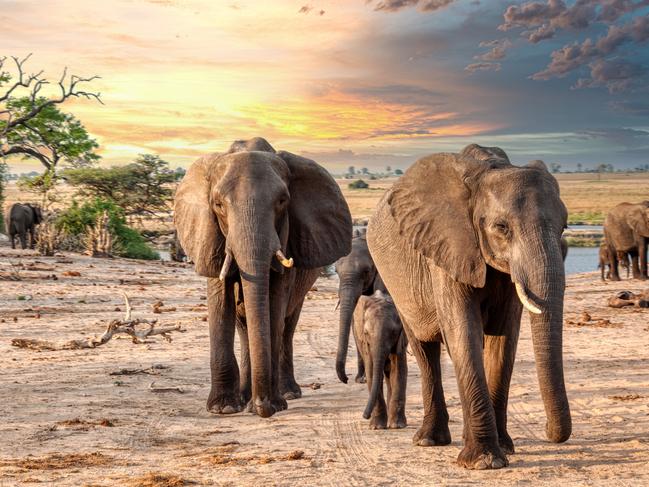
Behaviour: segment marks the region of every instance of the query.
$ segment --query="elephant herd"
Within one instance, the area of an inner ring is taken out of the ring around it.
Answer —
[[[502,468],[515,447],[507,430],[507,402],[523,307],[530,313],[537,372],[547,418],[546,435],[553,442],[565,442],[571,435],[571,416],[564,383],[562,352],[563,301],[565,284],[561,235],[567,222],[567,211],[560,198],[558,183],[540,160],[514,167],[502,149],[470,145],[459,153],[432,154],[417,161],[384,195],[369,222],[367,233],[354,236],[350,211],[336,181],[316,162],[272,147],[265,139],[235,141],[227,151],[202,157],[191,166],[176,192],[174,217],[180,243],[200,275],[208,278],[211,386],[206,408],[213,413],[226,414],[247,410],[265,418],[287,408],[287,400],[302,396],[294,376],[292,340],[305,297],[323,266],[336,262],[339,279],[340,328],[336,370],[340,381],[347,382],[345,363],[351,326],[358,349],[358,382],[367,381],[370,392],[364,415],[372,428],[405,427],[406,349],[408,343],[421,369],[424,418],[413,440],[419,446],[446,445],[451,442],[440,364],[442,342],[450,355],[457,376],[464,420],[463,447],[457,463],[471,469]],[[241,344],[240,365],[234,353],[235,329]],[[387,397],[383,397],[383,378],[387,381]]]
[[[619,265],[626,269],[628,278],[630,269],[634,279],[647,280],[647,244],[649,237],[649,200],[638,203],[621,203],[614,207],[607,215],[604,225],[604,242],[601,246],[599,256],[602,281],[607,277],[614,281],[620,281]],[[604,273],[607,265],[609,269],[608,273]]]

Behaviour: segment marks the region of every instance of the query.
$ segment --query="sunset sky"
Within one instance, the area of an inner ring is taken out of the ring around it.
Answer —
[[[0,56],[33,54],[28,65],[30,72],[43,68],[55,80],[66,65],[73,74],[102,76],[90,86],[102,93],[104,104],[77,100],[63,106],[78,117],[100,144],[103,164],[126,163],[140,153],[157,153],[174,165],[186,166],[203,153],[224,150],[234,139],[264,136],[276,147],[310,156],[336,173],[350,165],[373,168],[405,167],[421,155],[441,151],[457,151],[469,142],[502,146],[517,163],[536,158],[559,163],[565,168],[610,163],[623,168],[649,163],[649,0],[540,0],[532,2],[457,0],[212,1],[208,0],[135,0],[107,1],[75,0],[0,0]]]

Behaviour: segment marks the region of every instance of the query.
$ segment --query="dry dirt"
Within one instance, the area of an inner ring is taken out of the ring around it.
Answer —
[[[509,469],[485,472],[466,471],[453,464],[460,449],[462,417],[450,359],[444,355],[443,365],[453,444],[445,447],[415,448],[410,441],[422,417],[418,368],[411,356],[407,411],[409,426],[403,430],[371,431],[361,416],[367,395],[365,385],[339,383],[333,372],[337,330],[336,279],[321,279],[307,300],[295,340],[297,377],[304,390],[304,398],[289,403],[289,409],[265,420],[246,413],[229,416],[211,416],[204,408],[209,386],[208,343],[205,303],[205,281],[183,264],[96,259],[75,255],[47,258],[2,247],[0,251],[0,385],[2,392],[0,420],[0,485],[89,485],[170,486],[193,485],[525,485],[647,485],[649,477],[649,310],[605,308],[606,299],[619,290],[641,291],[648,287],[636,280],[604,285],[593,272],[568,278],[566,320],[581,324],[565,326],[566,377],[573,418],[573,437],[564,445],[546,443],[543,431],[545,420],[536,380],[528,322],[524,321],[510,396],[509,422],[517,453],[511,456]],[[133,344],[129,338],[115,338],[98,349],[39,352],[11,347],[12,338],[35,338],[60,341],[102,334],[106,322],[123,315],[122,291],[132,298],[134,317],[159,319],[161,324],[182,324],[186,333],[173,333],[171,344],[158,336],[143,344]],[[584,310],[591,316],[593,327],[581,319]],[[356,372],[351,350],[348,373]]]

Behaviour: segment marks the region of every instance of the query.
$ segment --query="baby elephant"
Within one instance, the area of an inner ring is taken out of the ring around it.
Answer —
[[[373,295],[360,297],[354,312],[354,336],[365,366],[370,396],[363,415],[365,419],[371,418],[370,429],[403,428],[407,425],[405,413],[407,374],[407,361],[406,356],[407,340],[403,326],[391,297],[378,289]],[[383,378],[385,374],[387,385],[387,409],[383,393]]]

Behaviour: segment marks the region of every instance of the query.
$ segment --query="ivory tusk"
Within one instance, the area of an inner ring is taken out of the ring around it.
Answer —
[[[523,286],[519,283],[515,281],[515,286],[518,297],[521,302],[526,309],[530,312],[534,314],[541,314],[542,310],[532,303],[531,302],[528,297]]]
[[[232,252],[228,249],[227,248],[224,261],[219,275],[219,280],[224,281],[229,271],[230,265],[231,267],[232,257]]]
[[[285,255],[283,253],[281,249],[279,249],[275,254],[277,258],[283,266],[287,268],[291,268],[292,267],[294,262],[293,258],[287,259]]]

